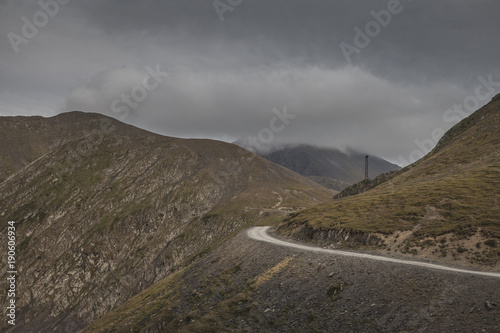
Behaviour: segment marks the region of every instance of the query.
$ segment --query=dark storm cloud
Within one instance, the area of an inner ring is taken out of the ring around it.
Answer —
[[[87,5],[84,12],[91,21],[106,31],[119,34],[131,34],[141,31],[158,36],[160,41],[170,42],[170,31],[181,38],[188,35],[190,40],[205,43],[221,41],[229,48],[233,42],[245,42],[245,46],[256,52],[241,60],[250,64],[272,63],[282,61],[290,63],[310,63],[336,67],[345,65],[345,59],[339,47],[340,42],[352,43],[355,36],[353,28],[357,26],[364,30],[364,25],[373,19],[371,11],[378,12],[387,9],[389,1],[283,1],[243,1],[231,11],[224,12],[224,22],[219,21],[212,1],[164,2],[151,0],[138,2],[114,0],[106,1],[103,5],[93,2]],[[500,4],[496,1],[468,1],[460,0],[434,1],[426,0],[422,1],[400,0],[401,13],[393,16],[390,23],[359,56],[352,56],[354,64],[365,66],[381,75],[401,78],[407,75],[419,75],[424,79],[447,78],[467,80],[478,71],[487,71],[499,65],[493,50],[500,48],[499,27]]]
[[[18,44],[16,53],[7,35],[12,32],[22,37],[23,17],[32,22],[35,14],[43,9],[37,1],[4,1],[0,2],[0,114],[38,114],[49,115],[72,109],[101,112],[169,135],[219,138],[228,141],[258,136],[274,126],[273,143],[302,142],[355,148],[382,155],[397,162],[400,156],[407,158],[418,147],[416,143],[431,138],[434,128],[448,129],[453,123],[442,118],[446,111],[472,94],[481,83],[478,77],[492,75],[494,81],[500,81],[499,51],[500,5],[499,1],[421,1],[401,0],[385,27],[381,25],[367,45],[356,44],[357,32],[375,20],[374,15],[386,14],[397,1],[310,1],[218,0],[219,12],[212,1],[117,1],[60,1],[55,14],[25,43]],[[275,116],[274,109],[287,111],[295,116],[285,128],[270,125]],[[343,42],[359,49],[351,55],[349,64],[340,46]],[[150,75],[157,67],[165,74],[158,83]],[[46,4],[56,1],[41,0]],[[222,13],[220,8],[231,8]]]

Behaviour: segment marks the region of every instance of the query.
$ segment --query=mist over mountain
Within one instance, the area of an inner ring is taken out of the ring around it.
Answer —
[[[351,184],[358,182],[364,179],[365,171],[365,153],[358,152],[351,150],[343,151],[333,148],[322,148],[304,144],[302,145],[290,145],[274,149],[268,152],[258,153],[263,157],[269,160],[292,170],[315,181],[328,188],[338,191],[342,190]],[[399,170],[400,167],[376,156],[369,156],[369,177],[374,178],[382,173]]]

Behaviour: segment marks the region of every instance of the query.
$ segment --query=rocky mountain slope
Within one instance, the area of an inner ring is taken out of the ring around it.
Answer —
[[[307,145],[297,145],[295,146],[288,146],[266,153],[260,154],[265,158],[292,170],[317,182],[324,186],[337,191],[341,191],[351,184],[356,183],[364,179],[365,167],[365,154],[353,151],[343,152],[339,150],[331,148],[323,148]],[[390,171],[395,171],[400,169],[400,167],[376,156],[371,156],[369,160],[369,177],[374,178],[378,175]]]
[[[331,197],[331,192],[295,173],[231,144],[207,140],[185,140],[166,137],[147,132],[100,115],[73,112],[52,118],[0,118],[1,127],[10,129],[0,133],[2,169],[6,178],[0,185],[0,215],[5,222],[0,226],[0,243],[6,244],[6,221],[16,221],[18,276],[17,325],[8,331],[4,320],[0,329],[6,332],[75,332],[141,291],[187,265],[240,229],[259,223],[274,223],[290,212],[317,204]],[[0,299],[6,300],[6,288],[1,288]],[[5,267],[6,255],[0,263]]]
[[[187,332],[398,332],[496,332],[500,326],[499,306],[500,302],[500,291],[497,278],[460,274],[356,258],[320,254],[282,247],[251,240],[242,233],[225,243],[207,256],[181,271],[174,274],[136,296],[84,329],[82,333],[137,332]]]
[[[500,326],[498,278],[443,271],[385,262],[307,252],[248,239],[244,233],[240,233],[200,260],[159,282],[85,328],[84,333],[133,331],[138,332],[333,332],[454,332],[459,331],[482,332],[496,332]],[[288,234],[289,239],[316,242],[323,246],[355,248],[380,252],[390,256],[420,256],[459,266],[476,266],[480,269],[498,271],[499,208],[499,150],[500,96],[489,104],[450,130],[427,157],[403,170],[394,177],[363,193],[323,204],[293,214],[280,225],[278,237]]]
[[[338,199],[358,194],[362,193],[391,179],[402,172],[401,170],[399,171],[391,171],[381,174],[376,177],[372,179],[365,179],[359,182],[349,186],[342,190],[341,192],[334,195],[334,199]]]
[[[361,194],[329,202],[293,215],[280,225],[280,232],[301,239],[314,240],[333,247],[368,247],[389,253],[397,253],[454,263],[461,262],[473,265],[500,269],[500,94],[491,102],[462,121],[445,134],[434,150],[422,159],[404,169],[395,177]]]

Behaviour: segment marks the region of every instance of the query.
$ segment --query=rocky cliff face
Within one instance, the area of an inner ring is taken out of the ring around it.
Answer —
[[[182,267],[241,228],[264,221],[270,222],[289,212],[324,201],[332,195],[327,190],[300,176],[233,145],[207,140],[184,140],[164,137],[136,129],[105,117],[93,115],[77,114],[78,121],[86,131],[75,131],[75,137],[66,134],[76,125],[66,120],[55,126],[49,118],[43,127],[37,117],[31,125],[29,119],[21,119],[23,126],[17,128],[19,141],[24,128],[28,137],[41,137],[36,149],[34,143],[27,144],[27,153],[34,161],[3,157],[4,164],[13,166],[10,176],[0,184],[0,213],[3,221],[14,220],[17,226],[18,296],[18,324],[11,332],[75,331],[101,316],[137,293]],[[0,243],[6,242],[6,222],[1,225]],[[1,289],[0,298],[6,300],[5,288]],[[2,257],[2,268],[7,259]],[[70,114],[67,119],[75,118]]]

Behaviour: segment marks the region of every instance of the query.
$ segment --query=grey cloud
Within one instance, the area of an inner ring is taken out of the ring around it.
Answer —
[[[40,7],[35,1],[0,1],[0,114],[51,114],[76,109],[99,112],[115,116],[111,106],[114,100],[140,84],[147,73],[146,67],[160,65],[172,74],[156,89],[149,91],[146,99],[136,106],[125,121],[169,135],[187,137],[210,137],[229,141],[249,137],[269,126],[273,108],[286,108],[297,116],[286,129],[275,134],[275,143],[300,142],[356,148],[397,160],[398,156],[408,156],[416,147],[415,140],[427,139],[435,128],[447,129],[454,124],[442,121],[444,112],[471,94],[479,83],[477,77],[491,74],[500,82],[500,65],[496,59],[499,52],[500,2],[491,0],[467,1],[463,0],[421,1],[400,0],[404,10],[393,16],[389,25],[353,58],[351,66],[346,62],[339,46],[341,42],[353,43],[354,27],[362,28],[373,18],[370,12],[386,9],[389,1],[289,1],[244,0],[220,21],[211,1],[140,1],[122,0],[69,2],[16,54],[6,36],[10,32],[21,33],[22,17],[31,18]]]
[[[274,116],[272,110],[285,108],[296,117],[285,129],[276,134],[274,143],[303,142],[325,146],[348,147],[372,151],[390,158],[406,154],[414,139],[422,139],[431,134],[421,130],[435,126],[450,127],[442,120],[441,108],[462,97],[464,92],[451,85],[437,84],[427,87],[412,85],[402,86],[380,78],[359,68],[351,67],[338,70],[327,70],[317,67],[277,67],[257,70],[236,72],[195,72],[188,68],[173,68],[170,76],[155,90],[149,92],[147,98],[134,109],[130,108],[130,115],[126,121],[173,136],[194,137],[217,137],[223,134],[235,140],[257,135],[261,129],[267,127]],[[129,69],[120,69],[101,74],[86,87],[75,90],[68,99],[68,108],[102,112],[115,116],[110,105],[122,92],[128,93],[134,85],[140,85],[146,73]],[[115,89],[119,81],[123,89]]]

